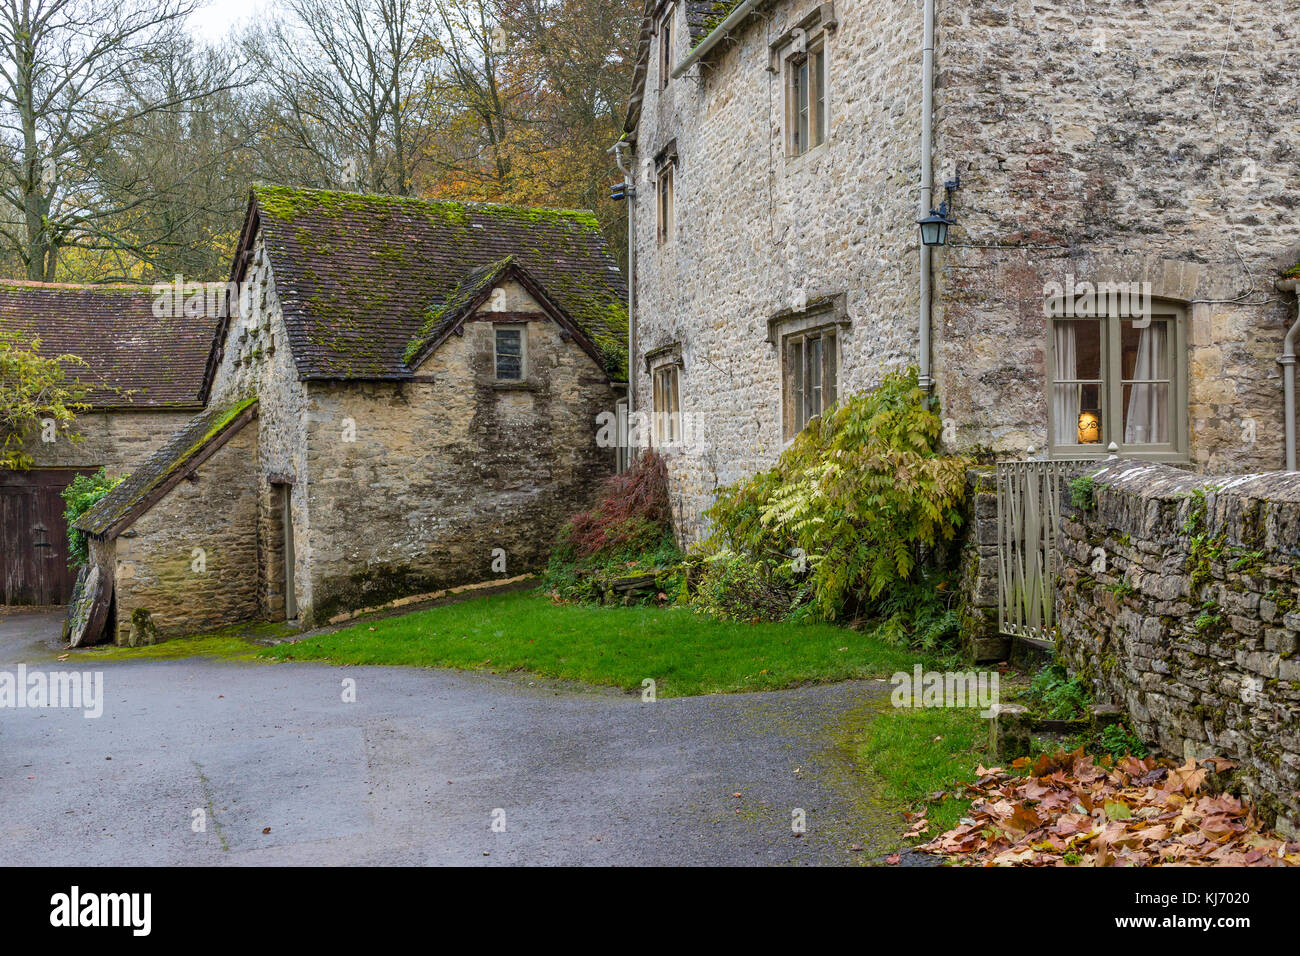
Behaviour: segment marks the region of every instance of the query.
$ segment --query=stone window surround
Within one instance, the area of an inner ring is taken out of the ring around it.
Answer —
[[[666,89],[671,81],[674,31],[674,19],[676,11],[676,0],[668,0],[668,2],[661,4],[654,14],[653,31],[659,40],[657,89],[661,91]]]
[[[680,342],[675,341],[666,345],[647,351],[643,356],[644,367],[647,374],[652,374],[657,368],[670,363],[684,369]]]
[[[646,352],[643,359],[646,371],[651,380],[651,444],[662,452],[672,451],[681,439],[681,378],[684,365],[681,353],[681,343],[676,341]],[[656,387],[661,379],[661,373],[672,370],[673,374],[675,409],[667,412],[676,416],[674,437],[665,443],[662,434],[663,421],[660,411],[663,401],[656,394]]]
[[[831,101],[829,91],[832,66],[827,38],[837,30],[838,25],[833,2],[823,2],[769,44],[769,57],[768,72],[782,80],[781,100],[782,104],[782,152],[787,169],[799,167],[809,158],[822,154],[829,145]],[[825,135],[820,143],[800,153],[792,152],[793,140],[791,134],[792,114],[792,92],[790,78],[782,76],[784,69],[800,55],[791,55],[786,52],[796,38],[796,31],[801,31],[805,37],[805,55],[819,50],[824,58],[824,82],[822,91]]]
[[[782,448],[788,447],[799,432],[791,426],[791,401],[787,393],[787,378],[785,368],[786,342],[789,337],[822,330],[833,330],[835,343],[835,380],[838,385],[842,378],[843,336],[852,327],[847,312],[847,292],[813,298],[802,310],[788,309],[767,318],[767,342],[778,348],[777,359],[780,370],[779,378],[782,437]]]
[[[656,234],[657,245],[665,245],[671,241],[676,231],[676,171],[679,161],[676,138],[674,138],[655,154],[654,161],[655,176],[654,183],[655,188]],[[668,194],[666,209],[663,192],[666,178]]]
[[[1178,464],[1190,462],[1189,398],[1190,306],[1179,301],[1153,296],[1152,309],[1154,316],[1171,318],[1170,348],[1173,356],[1173,379],[1170,387],[1171,449],[1153,449],[1117,443],[1122,457]],[[1055,379],[1055,347],[1054,322],[1068,319],[1068,316],[1047,317],[1045,333],[1045,392],[1047,411],[1047,458],[1105,459],[1109,454],[1110,441],[1104,441],[1097,446],[1081,445],[1056,446],[1052,396]],[[1115,394],[1122,391],[1111,376],[1119,360],[1117,349],[1111,341],[1121,319],[1114,316],[1078,317],[1082,320],[1106,321],[1107,325],[1103,328],[1103,359],[1106,364],[1102,371],[1107,403],[1112,406],[1110,416],[1113,424],[1123,420],[1120,410],[1114,407]],[[1056,298],[1047,300],[1048,311],[1064,300]]]

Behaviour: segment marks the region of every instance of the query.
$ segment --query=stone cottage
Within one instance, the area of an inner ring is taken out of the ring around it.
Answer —
[[[999,467],[996,486],[977,477],[962,585],[986,626],[1033,641],[1061,630],[1064,657],[1168,752],[1234,756],[1292,829],[1300,823],[1300,689],[1295,668],[1300,596],[1295,390],[1300,233],[1295,186],[1300,179],[1300,4],[1170,0],[647,0],[620,164],[633,188],[631,405],[667,458],[681,536],[698,537],[717,490],[770,465],[806,422],[842,395],[870,387],[891,370],[914,365],[943,412],[945,447]],[[1061,505],[1066,477],[1096,462],[1096,510],[1079,513]],[[1007,642],[994,634],[971,645],[976,658],[1005,655]],[[996,520],[1002,504],[1023,504],[1014,522]],[[1064,562],[1058,598],[1049,580]]]
[[[87,410],[77,416],[73,431],[82,439],[74,442],[53,429],[31,436],[23,450],[32,460],[32,468],[19,471],[0,470],[0,604],[59,604],[70,599],[75,575],[69,568],[62,491],[77,474],[91,473],[102,467],[113,477],[124,473],[153,453],[179,428],[204,407],[213,369],[216,317],[155,315],[156,292],[142,286],[50,284],[0,280],[0,329],[26,345],[39,339],[41,356],[76,355],[86,364],[70,373],[89,389]]]
[[[672,410],[673,421],[652,430],[669,452],[680,527],[693,538],[717,489],[771,464],[793,433],[839,395],[869,387],[891,369],[914,365],[942,407],[948,448],[984,458],[1099,458],[1114,453],[1216,472],[1286,467],[1282,353],[1296,301],[1274,283],[1300,256],[1294,183],[1300,178],[1299,7],[1295,2],[1227,4],[1212,0],[833,0],[650,0],[645,9],[623,158],[633,184],[635,313],[632,400],[635,412]],[[917,222],[946,199],[949,229],[942,247],[922,247]]]
[[[587,503],[596,483],[614,470],[615,449],[598,442],[599,416],[614,409],[625,379],[626,287],[591,213],[268,187],[254,189],[232,269],[231,309],[218,334],[218,355],[208,408],[81,519],[100,577],[111,581],[116,611],[108,632],[121,642],[193,632],[239,620],[288,618],[315,625],[363,609],[474,583],[506,580],[543,565],[562,521]]]

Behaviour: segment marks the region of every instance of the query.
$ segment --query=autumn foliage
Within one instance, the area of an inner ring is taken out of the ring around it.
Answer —
[[[631,554],[654,549],[671,531],[671,515],[664,459],[652,450],[640,456],[628,470],[605,481],[597,504],[591,510],[574,516],[562,534],[562,547],[572,559],[580,561],[604,555]]]
[[[958,827],[935,838],[920,849],[969,865],[1065,866],[1289,866],[1300,865],[1300,843],[1289,843],[1267,832],[1252,810],[1231,794],[1208,792],[1209,772],[1223,773],[1234,768],[1230,761],[1218,759],[1180,765],[1152,757],[1095,760],[1081,750],[1018,760],[1011,765],[1019,774],[979,768],[979,779],[965,789],[974,800],[970,815]],[[912,816],[911,837],[929,831],[924,813]]]

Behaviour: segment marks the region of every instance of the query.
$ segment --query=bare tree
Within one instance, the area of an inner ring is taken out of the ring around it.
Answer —
[[[286,20],[249,39],[248,46],[269,96],[273,132],[267,141],[266,165],[291,171],[295,179],[307,178],[321,185],[409,195],[412,191],[413,169],[435,128],[436,103],[428,96],[437,51],[429,44],[430,16],[424,0],[285,0]]]
[[[62,248],[106,249],[116,247],[122,240],[104,227],[152,200],[148,192],[129,192],[110,202],[95,172],[101,150],[147,117],[237,85],[233,64],[210,60],[208,74],[192,79],[183,91],[145,82],[157,60],[185,42],[181,27],[196,5],[196,0],[3,0],[0,4],[0,152],[0,198],[14,213],[0,218],[0,234],[21,260],[28,279],[54,280]]]

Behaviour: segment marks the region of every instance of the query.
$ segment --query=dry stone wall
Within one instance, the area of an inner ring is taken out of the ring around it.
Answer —
[[[1279,472],[1209,479],[1162,465],[1116,460],[1091,473],[1091,490],[1076,484],[1079,505],[1069,504],[1061,535],[1062,571],[1057,604],[1061,633],[1058,648],[1073,671],[1087,675],[1102,698],[1124,705],[1140,735],[1169,754],[1200,759],[1215,754],[1238,762],[1244,784],[1261,806],[1292,834],[1300,824],[1300,596],[1300,473]]]

